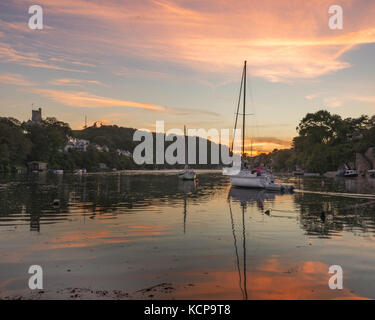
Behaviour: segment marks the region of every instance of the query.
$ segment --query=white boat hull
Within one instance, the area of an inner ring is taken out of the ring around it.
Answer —
[[[232,175],[231,174],[230,179],[232,186],[238,187],[251,188],[265,188],[269,185],[274,183],[274,179],[273,179],[272,175],[258,175],[247,170],[241,170],[238,174]]]
[[[266,186],[266,181],[265,177],[260,176],[252,177],[242,177],[238,175],[239,176],[234,176],[230,177],[230,179],[232,186],[238,187],[251,188],[265,188]]]

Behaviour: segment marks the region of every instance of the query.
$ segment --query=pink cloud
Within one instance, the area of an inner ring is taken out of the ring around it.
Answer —
[[[44,89],[33,89],[27,91],[38,94],[45,97],[49,98],[56,102],[69,106],[75,107],[90,108],[115,107],[122,107],[137,108],[155,111],[165,111],[169,109],[164,106],[160,106],[148,103],[144,103],[132,101],[116,99],[105,97],[100,96],[86,92],[80,91],[64,91]]]
[[[60,78],[49,81],[51,82],[49,83],[53,85],[64,86],[79,86],[79,87],[83,86],[87,84],[90,85],[94,85],[105,86],[105,84],[99,81],[95,80],[76,79],[70,78]]]
[[[16,49],[5,43],[0,42],[0,61],[14,63],[25,66],[46,69],[75,72],[86,72],[85,70],[81,70],[68,68],[51,63],[48,60],[40,58],[38,54],[30,52],[22,52]]]
[[[8,85],[25,86],[30,86],[34,85],[33,83],[26,79],[21,75],[19,74],[10,73],[6,73],[4,74],[0,74],[0,83]]]
[[[113,55],[122,56],[134,56],[157,61],[180,63],[200,71],[234,73],[245,59],[248,59],[249,71],[255,76],[264,78],[272,82],[287,82],[296,79],[314,78],[350,67],[350,64],[342,59],[343,54],[358,45],[375,42],[375,22],[368,17],[375,15],[375,3],[350,0],[340,0],[345,12],[345,26],[343,31],[333,31],[328,28],[328,8],[333,2],[329,0],[303,1],[291,0],[282,1],[274,0],[228,2],[223,0],[208,0],[204,2],[153,0],[121,2],[111,1],[106,2],[77,0],[56,1],[40,0],[39,3],[55,18],[70,22],[63,27],[55,28],[46,34],[46,41],[49,46],[68,47],[70,51],[80,55],[99,56],[110,59]],[[17,0],[19,4],[26,4],[26,0]]]

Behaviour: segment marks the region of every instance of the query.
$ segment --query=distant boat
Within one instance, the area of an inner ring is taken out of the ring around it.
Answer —
[[[190,168],[189,169],[187,158],[188,160],[188,153],[186,139],[186,126],[184,126],[184,130],[185,148],[185,165],[184,169],[178,172],[178,178],[184,180],[195,180],[196,178],[196,174],[194,170]]]
[[[178,178],[184,180],[194,180],[196,179],[196,175],[195,171],[191,169],[187,166],[185,166],[185,168],[178,173]]]
[[[194,180],[196,179],[196,175],[194,171],[190,169],[185,170],[185,169],[183,170],[182,171],[178,173],[178,178],[184,180]]]
[[[53,169],[48,171],[55,174],[59,174],[60,175],[64,173],[64,170],[55,170]]]
[[[337,175],[335,176],[342,177],[357,177],[358,175],[358,174],[356,170],[346,169],[345,170],[339,171]]]
[[[78,169],[74,170],[74,172],[73,173],[77,175],[80,175],[88,173],[86,172],[88,171],[84,168],[82,169]]]
[[[304,171],[300,169],[298,169],[292,173],[294,174],[292,175],[297,176],[303,176],[304,175]]]
[[[303,175],[306,177],[317,177],[321,175],[318,173],[304,173]]]
[[[345,170],[344,175],[344,177],[357,177],[358,175],[357,171],[355,170]]]

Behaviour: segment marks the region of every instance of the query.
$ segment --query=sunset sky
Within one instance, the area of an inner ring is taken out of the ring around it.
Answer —
[[[248,117],[249,134],[254,140],[254,149],[258,151],[270,151],[274,148],[287,148],[296,133],[295,129],[304,114],[324,108],[345,117],[355,117],[365,114],[374,115],[375,106],[375,1],[361,0],[255,0],[224,1],[220,0],[158,0],[104,1],[66,0],[6,1],[0,2],[0,116],[11,116],[27,121],[31,115],[32,103],[43,108],[43,116],[54,116],[76,128],[83,128],[85,114],[90,124],[96,121],[129,127],[154,129],[156,120],[164,120],[167,128],[232,128],[242,69],[243,61],[248,60],[249,86],[249,109],[254,115]],[[44,30],[30,30],[28,26],[28,7],[35,4],[41,5],[44,11]],[[331,30],[328,26],[330,5],[341,5],[344,11],[344,30]]]

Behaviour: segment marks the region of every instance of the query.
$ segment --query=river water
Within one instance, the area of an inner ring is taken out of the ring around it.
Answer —
[[[375,179],[336,179],[277,177],[277,181],[294,185],[298,191],[288,194],[231,188],[228,179],[217,172],[198,172],[199,183],[179,181],[173,172],[117,172],[108,174],[69,175],[59,176],[47,174],[8,176],[0,176],[0,298],[51,299],[303,299],[340,299],[375,298]],[[43,268],[43,290],[30,290],[28,269],[33,264]],[[331,290],[328,284],[330,278],[329,269],[334,264],[343,269],[343,289]]]

